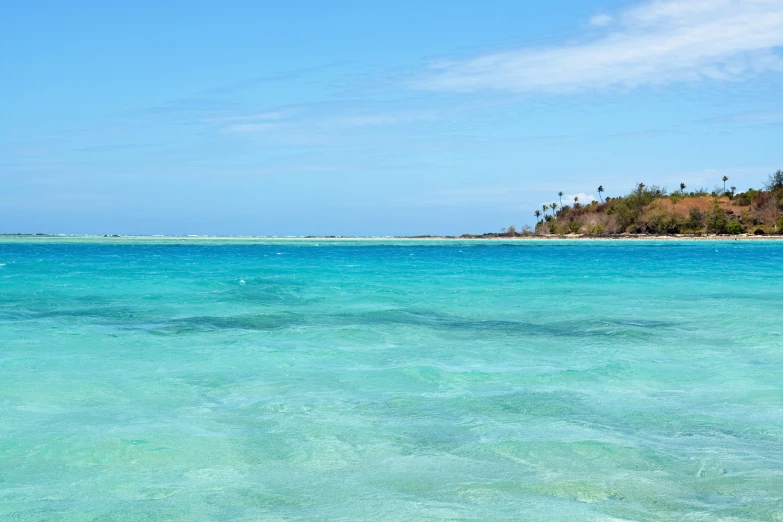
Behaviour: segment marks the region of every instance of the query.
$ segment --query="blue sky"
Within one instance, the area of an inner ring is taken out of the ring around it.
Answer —
[[[287,2],[223,1],[54,2],[5,0],[0,5],[0,232],[103,234],[401,235],[478,233],[534,223],[533,211],[561,191],[588,199],[600,183],[608,195],[621,194],[639,182],[713,188],[724,174],[736,188],[759,187],[769,173],[783,166],[783,0],[671,0],[634,2],[553,0],[543,3],[508,1]]]

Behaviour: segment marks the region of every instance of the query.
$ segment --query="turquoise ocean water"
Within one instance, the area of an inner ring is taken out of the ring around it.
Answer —
[[[308,242],[43,242],[6,240],[0,243],[0,520],[190,520],[783,520],[783,242]]]

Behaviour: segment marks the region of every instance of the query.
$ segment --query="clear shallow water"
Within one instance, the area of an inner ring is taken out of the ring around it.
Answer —
[[[783,520],[783,243],[714,242],[630,243],[355,243],[166,244],[0,242],[0,520],[368,520],[372,519],[655,520]]]

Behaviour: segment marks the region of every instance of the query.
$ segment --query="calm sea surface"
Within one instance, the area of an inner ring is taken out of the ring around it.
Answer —
[[[783,520],[783,242],[491,242],[282,242],[230,243],[0,242],[0,521],[271,520]]]

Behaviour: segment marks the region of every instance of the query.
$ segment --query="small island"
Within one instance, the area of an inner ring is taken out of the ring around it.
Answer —
[[[562,201],[563,192],[559,192],[556,200],[535,211],[536,223],[535,228],[527,226],[520,232],[513,225],[497,233],[484,234],[480,236],[464,235],[463,238],[490,237],[596,236],[600,237],[655,236],[753,235],[758,236],[783,234],[783,169],[770,175],[763,189],[737,192],[735,187],[727,187],[728,176],[722,178],[723,185],[709,191],[702,189],[687,192],[687,186],[682,182],[677,190],[671,193],[664,187],[640,183],[626,196],[603,198],[604,186],[596,188],[600,199],[582,204],[577,196],[571,201]]]

